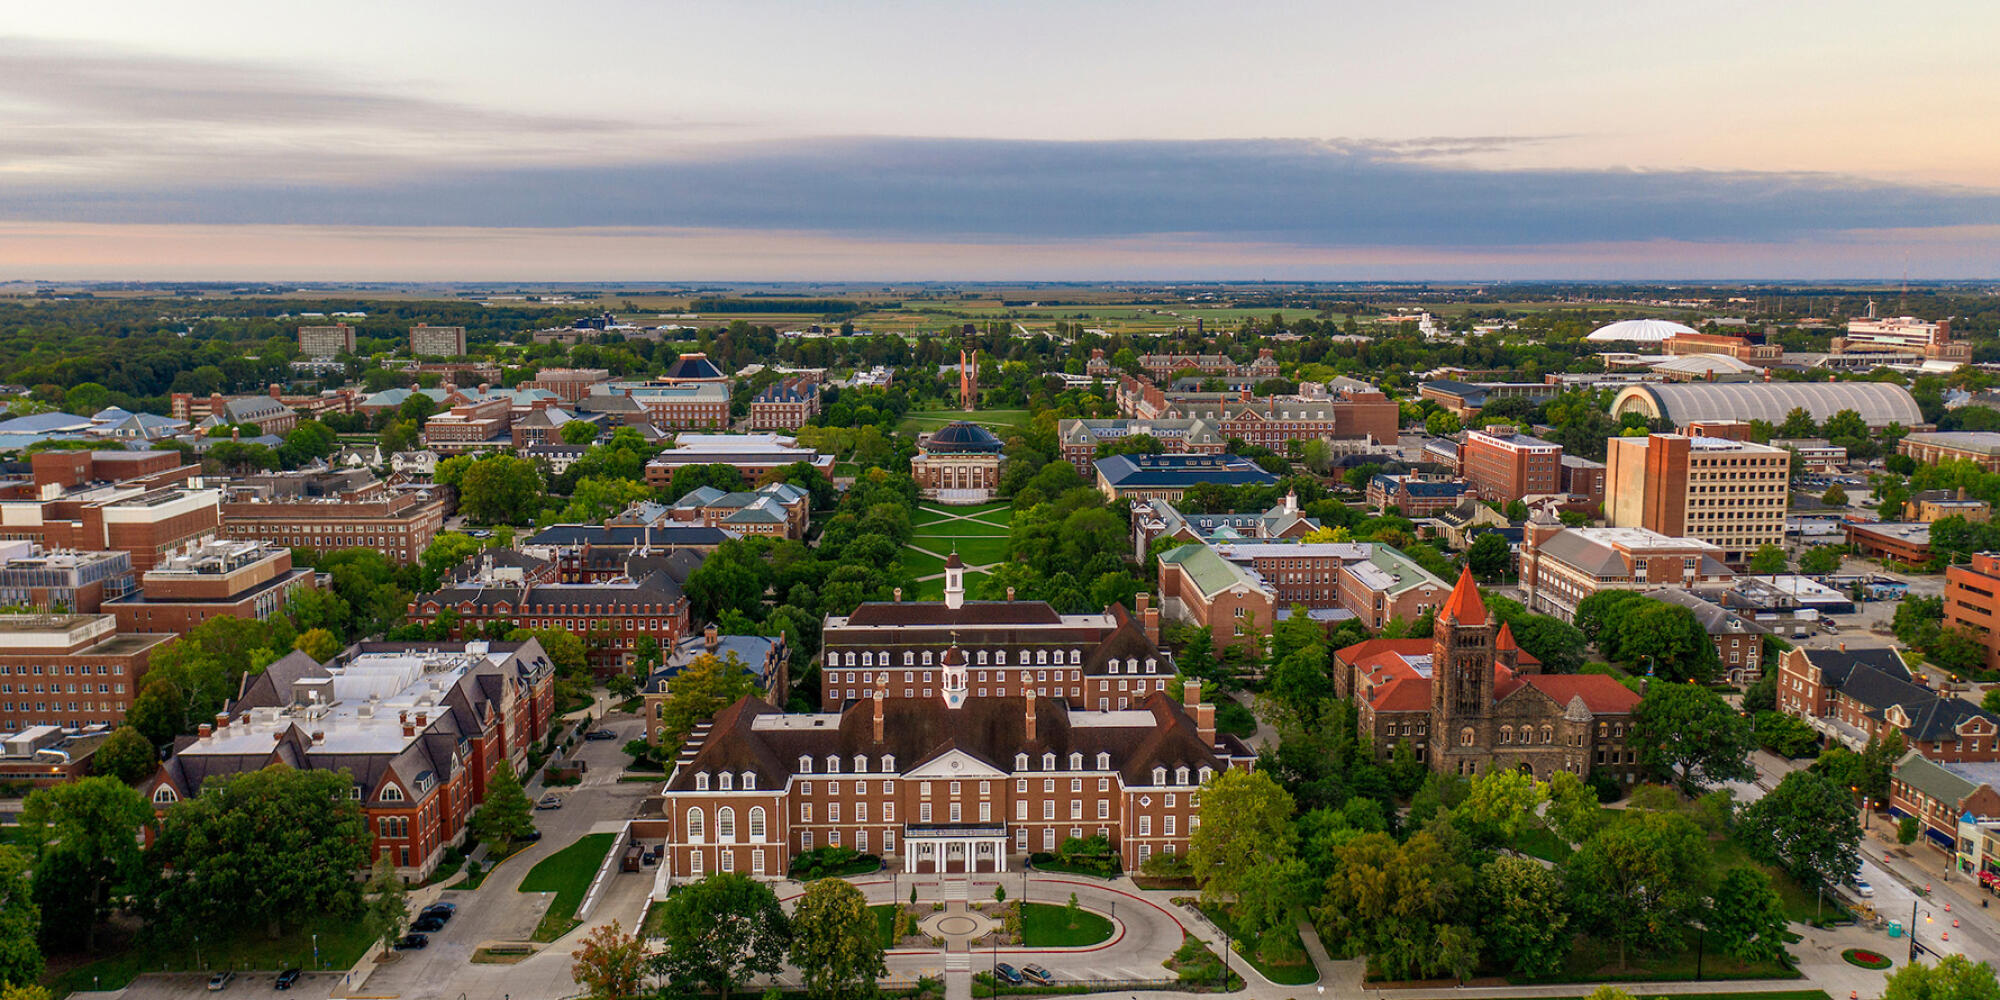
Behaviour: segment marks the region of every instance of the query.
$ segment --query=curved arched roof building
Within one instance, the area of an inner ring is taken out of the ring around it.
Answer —
[[[1656,319],[1633,319],[1614,322],[1599,328],[1588,335],[1585,339],[1592,342],[1627,342],[1657,344],[1674,336],[1697,333],[1693,328],[1671,321]]]
[[[1896,423],[1913,428],[1923,424],[1922,413],[1908,390],[1898,384],[1875,382],[1838,382],[1816,383],[1755,382],[1747,383],[1695,383],[1634,385],[1621,390],[1610,405],[1613,418],[1636,412],[1650,420],[1663,419],[1678,428],[1699,420],[1761,420],[1774,424],[1781,424],[1794,408],[1804,408],[1818,424],[1843,410],[1854,410],[1873,429]]]

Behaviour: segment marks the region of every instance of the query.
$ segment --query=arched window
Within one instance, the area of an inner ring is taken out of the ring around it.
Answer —
[[[1511,744],[1513,739],[1513,728],[1510,726],[1504,726],[1500,728],[1499,737],[1500,744]]]
[[[858,754],[853,757],[852,764],[852,771],[856,773],[866,773],[867,770],[866,757],[862,755]]]
[[[699,807],[694,807],[689,809],[686,815],[686,823],[689,840],[698,842],[705,837],[705,816],[703,810]]]
[[[1188,781],[1189,772],[1187,767],[1183,765],[1177,768],[1175,774],[1175,784],[1180,785],[1185,785]]]
[[[1083,767],[1083,754],[1076,752],[1072,752],[1069,759],[1069,769],[1080,771]]]
[[[717,838],[719,842],[733,842],[735,834],[735,813],[733,808],[724,806],[718,809],[717,818]]]
[[[1459,744],[1465,747],[1469,747],[1474,745],[1475,733],[1471,727],[1461,728]]]
[[[1166,784],[1166,768],[1157,765],[1153,770],[1153,784],[1157,786]]]
[[[1019,753],[1016,757],[1015,762],[1015,771],[1026,771],[1029,767],[1029,759],[1027,754],[1023,753]]]
[[[1046,771],[1052,771],[1056,769],[1056,756],[1052,753],[1044,753],[1042,761],[1042,769]]]
[[[162,785],[157,788],[152,797],[152,801],[157,804],[170,804],[177,801],[178,795],[172,787],[166,785]]]
[[[709,773],[704,771],[696,774],[695,779],[695,786],[697,791],[707,791],[710,787],[710,778]]]
[[[756,842],[763,842],[766,836],[766,815],[763,807],[753,807],[748,813],[748,834],[751,841]]]
[[[826,772],[830,774],[840,773],[839,761],[838,757],[834,755],[829,755],[826,760]]]
[[[1541,727],[1541,742],[1546,745],[1552,743],[1553,737],[1553,730],[1551,726],[1545,725]]]
[[[381,800],[387,802],[398,802],[406,800],[406,796],[399,786],[392,784],[388,784],[382,789]]]
[[[1203,766],[1198,773],[1200,782],[1205,786],[1213,774],[1211,767]]]

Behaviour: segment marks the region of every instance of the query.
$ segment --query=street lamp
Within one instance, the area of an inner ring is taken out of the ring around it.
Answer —
[[[320,963],[319,950],[317,944],[317,933],[312,933],[313,953],[313,962],[315,969],[320,968]]]

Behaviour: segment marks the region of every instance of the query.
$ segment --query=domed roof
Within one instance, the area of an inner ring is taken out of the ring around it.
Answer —
[[[1658,343],[1676,335],[1693,334],[1698,331],[1685,325],[1669,321],[1656,319],[1635,319],[1614,322],[1595,330],[1585,338],[1590,342],[1621,342]]]
[[[927,441],[924,448],[927,453],[977,453],[1000,452],[1004,445],[999,438],[985,428],[966,421],[955,421],[935,432]]]

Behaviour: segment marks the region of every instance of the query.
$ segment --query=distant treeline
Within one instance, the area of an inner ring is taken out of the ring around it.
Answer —
[[[832,316],[850,316],[877,309],[895,309],[901,307],[902,302],[877,302],[842,299],[782,299],[705,297],[692,299],[689,310],[698,313],[773,313],[822,314]]]

